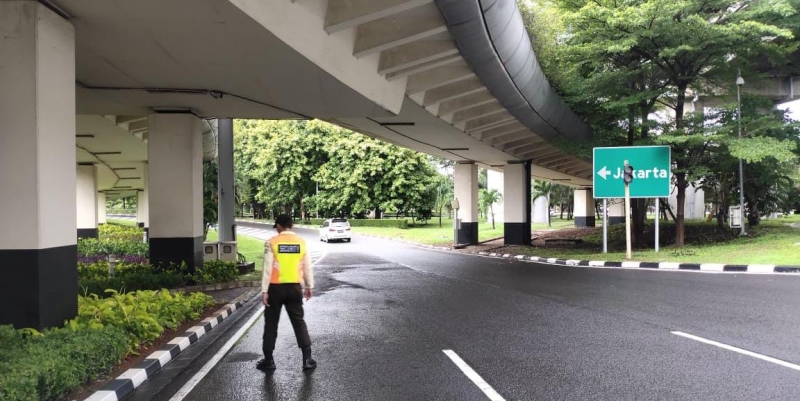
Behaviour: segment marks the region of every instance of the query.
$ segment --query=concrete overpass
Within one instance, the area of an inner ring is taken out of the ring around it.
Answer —
[[[591,185],[591,164],[561,151],[554,143],[589,140],[592,132],[552,91],[537,62],[514,0],[178,0],[166,2],[155,0],[0,0],[0,117],[5,123],[0,130],[0,222],[5,229],[0,236],[0,274],[4,274],[0,300],[29,307],[0,313],[0,322],[37,327],[57,325],[74,313],[76,235],[93,236],[103,196],[139,195],[142,221],[149,226],[151,259],[155,264],[185,261],[191,266],[202,265],[202,159],[214,153],[215,133],[219,132],[220,158],[231,158],[229,122],[222,119],[217,130],[213,118],[303,119],[319,118],[389,142],[456,161],[456,195],[462,204],[460,243],[477,242],[477,166],[504,172],[506,242],[523,244],[530,239],[530,181],[532,177],[583,187]],[[221,175],[232,181],[232,168],[222,167]]]

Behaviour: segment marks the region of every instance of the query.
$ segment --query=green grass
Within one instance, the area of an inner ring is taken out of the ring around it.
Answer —
[[[353,233],[370,235],[393,239],[397,239],[421,244],[432,245],[451,245],[453,242],[453,224],[451,219],[442,219],[442,226],[440,229],[438,218],[429,221],[427,225],[423,224],[418,224],[407,229],[403,229],[386,227],[352,227]],[[496,229],[492,229],[491,223],[480,222],[479,225],[479,241],[483,241],[503,236],[503,227],[501,223],[496,224]]]
[[[711,263],[736,264],[755,264],[800,265],[800,237],[800,228],[792,228],[789,224],[800,225],[800,216],[796,215],[788,218],[769,220],[763,220],[759,226],[749,229],[751,237],[737,238],[727,242],[710,244],[690,244],[681,249],[673,247],[662,247],[658,254],[653,249],[645,250],[633,250],[633,260],[651,262]],[[601,252],[601,243],[597,241],[597,233],[585,238],[588,247],[580,249],[526,247],[507,247],[504,252],[551,258],[562,258],[584,260],[625,261],[624,245],[612,244],[607,255]],[[692,222],[692,224],[704,224],[697,222]]]
[[[257,271],[261,270],[263,266],[264,241],[254,238],[239,234],[236,236],[237,240],[237,251],[245,257],[248,262],[255,262],[255,267]],[[214,242],[218,241],[218,233],[214,230],[209,230],[206,242]]]
[[[114,224],[123,226],[136,227],[136,222],[132,220],[127,220],[111,219],[107,219],[107,223],[110,224]]]

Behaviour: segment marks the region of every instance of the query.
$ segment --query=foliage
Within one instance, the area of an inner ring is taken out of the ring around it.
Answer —
[[[555,189],[557,184],[545,181],[535,181],[533,185],[532,201],[536,201],[537,198],[544,197],[547,201],[547,222],[549,228],[552,224],[550,215],[551,199],[551,195]]]
[[[124,293],[108,290],[111,296],[104,299],[94,294],[85,297],[79,296],[77,317],[67,322],[67,327],[75,331],[86,329],[97,329],[109,326],[122,329],[127,337],[128,352],[135,353],[140,346],[148,344],[160,336],[165,328],[173,330],[185,321],[199,318],[200,314],[205,308],[214,304],[213,297],[202,293],[193,293],[189,295],[182,293],[171,294],[167,289],[159,291],[140,291]]]
[[[208,231],[210,227],[218,222],[218,167],[216,160],[203,163],[203,218],[204,238],[207,238]]]
[[[102,240],[118,241],[137,242],[143,242],[143,229],[136,227],[125,226],[112,223],[98,225],[98,237]]]
[[[497,203],[502,202],[503,197],[501,193],[496,189],[488,189],[490,190],[485,190],[480,194],[479,203],[482,204],[484,209],[488,207],[491,213],[492,229],[495,229],[495,222],[493,209],[493,205]]]
[[[379,220],[371,219],[348,219],[349,224],[353,227],[394,227],[402,229],[408,228],[408,221],[404,218],[402,219],[383,219]],[[309,219],[301,223],[316,226],[321,226],[326,219]]]
[[[198,284],[207,284],[228,282],[236,280],[238,278],[239,272],[235,263],[227,261],[217,260],[203,262],[202,268],[195,269],[195,271],[191,277],[194,282]]]
[[[0,401],[23,401],[56,400],[87,382],[107,373],[125,357],[128,348],[125,332],[120,328],[109,326],[96,329],[73,330],[64,328],[48,330],[37,335],[25,335],[9,326],[0,326]]]
[[[139,242],[117,239],[108,239],[82,238],[78,240],[78,254],[82,256],[113,255],[127,255],[144,257],[148,257],[149,253],[149,248],[148,244],[140,241]]]

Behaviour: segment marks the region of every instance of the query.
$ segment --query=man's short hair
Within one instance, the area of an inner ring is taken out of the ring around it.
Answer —
[[[279,225],[284,228],[289,229],[293,227],[293,222],[291,217],[287,214],[279,214],[275,220],[275,224],[272,228],[277,228],[278,224]]]

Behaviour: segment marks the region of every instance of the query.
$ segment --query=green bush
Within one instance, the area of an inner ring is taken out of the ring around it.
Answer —
[[[137,272],[123,275],[116,275],[113,277],[100,277],[79,279],[78,285],[79,293],[86,295],[93,294],[103,297],[107,296],[106,290],[111,289],[121,292],[127,292],[143,290],[155,290],[175,288],[188,285],[192,282],[189,276],[178,271],[162,271],[150,270],[152,271],[141,273]]]
[[[161,335],[165,328],[175,329],[185,321],[199,318],[200,314],[206,307],[215,304],[212,297],[202,293],[195,293],[188,295],[181,293],[171,294],[166,289],[159,291],[139,291],[122,294],[112,290],[106,290],[112,295],[107,298],[101,298],[95,294],[84,297],[79,295],[78,310],[78,316],[68,322],[67,326],[76,332],[85,329],[94,329],[110,326],[122,329],[127,337],[128,351],[134,353],[141,345],[150,343]]]
[[[98,230],[98,235],[100,239],[105,240],[135,242],[142,242],[144,229],[137,227],[124,226],[117,224],[109,223],[99,225]]]
[[[24,336],[9,326],[0,326],[0,386],[0,401],[21,401],[56,400],[87,382],[107,373],[125,357],[128,346],[125,333],[117,327],[104,327],[92,330],[88,329],[74,331],[64,328],[48,330],[41,334]]]
[[[408,221],[404,218],[402,219],[348,219],[348,221],[352,227],[388,227],[404,229],[408,229]],[[311,219],[302,222],[302,224],[318,226],[322,225],[326,219]]]
[[[105,239],[83,238],[78,240],[78,254],[84,256],[107,255],[127,255],[147,257],[149,253],[149,244],[141,242],[141,237],[139,242],[116,239]]]
[[[228,282],[236,280],[240,276],[236,263],[218,260],[213,261],[207,261],[203,263],[203,267],[195,270],[191,277],[194,282],[198,284],[208,284]]]

